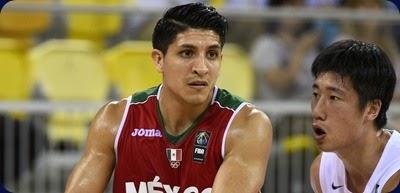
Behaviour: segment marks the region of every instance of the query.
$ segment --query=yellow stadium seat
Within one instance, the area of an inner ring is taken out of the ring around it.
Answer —
[[[21,100],[25,100],[29,97],[28,74],[28,67],[26,63],[25,53],[21,49],[18,44],[16,40],[12,39],[0,38],[0,96],[0,100],[15,100],[19,101]]]
[[[122,96],[125,97],[130,95],[135,92],[157,85],[161,83],[161,74],[156,71],[155,66],[151,58],[151,54],[152,48],[151,42],[143,41],[126,41],[112,48],[106,52],[105,56],[105,60],[107,71],[111,80],[117,88]]]
[[[304,150],[306,150],[317,151],[316,146],[313,139],[312,138],[309,134],[296,134],[296,135],[285,137],[282,142],[283,148],[284,151],[290,153],[298,152]]]
[[[91,42],[84,40],[50,40],[32,49],[29,56],[32,67],[33,78],[38,82],[49,100],[56,101],[64,100],[69,101],[73,100],[80,101],[84,100],[93,101],[105,100],[108,90],[108,80],[105,72],[103,63],[99,53]]]
[[[226,3],[226,1],[224,0],[209,0],[209,3],[216,8],[222,8]]]
[[[72,12],[67,14],[67,28],[70,38],[88,39],[93,40],[100,44],[102,47],[104,37],[105,38],[108,36],[114,35],[120,31],[122,22],[122,17],[120,13],[94,13]],[[65,5],[71,5],[88,6],[86,7],[95,6],[108,6],[121,5],[123,0],[62,0]]]
[[[90,121],[94,118],[94,113],[84,112],[72,112],[58,111],[51,115],[48,123],[48,127],[47,134],[49,138],[51,145],[55,147],[62,145],[71,146],[77,148],[82,147],[86,138],[87,134],[87,130],[90,125]]]
[[[34,3],[39,4],[48,2],[51,0],[19,0],[17,1],[13,1],[7,4],[1,12],[0,23],[0,33],[4,36],[13,37],[17,37],[19,38],[24,37],[31,36],[44,31],[50,26],[51,16],[49,12],[30,12],[14,11],[6,8],[10,4]]]
[[[32,75],[35,84],[38,84],[47,99],[54,102],[59,101],[80,101],[97,102],[104,101],[108,93],[109,83],[100,54],[95,48],[92,42],[85,40],[50,40],[32,49],[29,54],[29,58],[32,68]],[[58,112],[51,115],[48,127],[48,134],[51,142],[67,142],[80,146],[85,139],[88,124],[95,113],[82,113],[76,112],[72,113],[62,112]]]
[[[226,89],[235,94],[247,100],[253,100],[255,86],[254,81],[255,81],[254,76],[253,66],[248,56],[240,47],[234,44],[225,44],[223,50],[223,56],[220,74],[217,84],[220,87]]]

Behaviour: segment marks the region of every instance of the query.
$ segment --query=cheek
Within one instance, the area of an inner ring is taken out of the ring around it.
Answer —
[[[359,112],[350,111],[346,111],[346,109],[342,109],[342,110],[335,112],[334,117],[336,117],[334,121],[340,131],[342,135],[346,135],[348,134],[350,135],[356,131],[361,125],[361,116],[359,113]]]
[[[216,68],[212,68],[211,73],[213,77],[218,77],[220,73],[220,71],[218,67],[214,67]]]
[[[187,70],[179,63],[175,62],[173,63],[169,63],[169,64],[164,66],[164,74],[168,77],[172,79],[176,79],[180,77],[184,72],[184,70]]]
[[[218,77],[220,73],[220,71],[221,65],[217,63],[216,64],[210,65],[209,70],[211,74],[215,77]]]
[[[335,121],[340,124],[348,124],[354,116],[353,112],[348,111],[346,108],[337,108],[332,111],[332,116],[335,117],[336,120]]]

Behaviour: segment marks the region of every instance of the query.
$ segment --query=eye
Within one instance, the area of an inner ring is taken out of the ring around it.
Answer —
[[[313,98],[317,98],[319,94],[317,92],[313,92],[312,95]]]
[[[219,54],[219,53],[220,52],[216,51],[212,50],[214,51],[209,51],[207,54],[207,58],[208,58],[212,60],[214,60],[218,58]]]
[[[332,95],[330,97],[331,100],[339,100],[340,98],[336,96]]]
[[[194,52],[191,50],[184,50],[180,52],[179,55],[184,58],[189,58],[193,56]]]

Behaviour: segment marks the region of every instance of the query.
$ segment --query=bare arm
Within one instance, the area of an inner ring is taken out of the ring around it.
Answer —
[[[322,193],[321,187],[320,184],[319,175],[319,171],[321,159],[321,154],[319,154],[314,160],[311,166],[310,171],[310,180],[312,188],[315,193]]]
[[[254,193],[259,192],[264,182],[268,160],[272,142],[272,126],[267,116],[262,112],[257,110],[252,107],[244,107],[239,113],[233,122],[228,132],[225,146],[226,151],[224,161],[221,166],[214,181],[212,192],[215,193]]]
[[[89,132],[85,150],[81,159],[73,170],[71,175],[69,176],[66,188],[65,193],[85,193],[89,192],[94,193],[99,193],[104,192],[113,170],[115,162],[115,156],[113,147],[114,145],[114,141],[124,109],[126,101],[122,101],[120,102],[113,102],[106,105],[101,109],[100,109],[92,123]]]

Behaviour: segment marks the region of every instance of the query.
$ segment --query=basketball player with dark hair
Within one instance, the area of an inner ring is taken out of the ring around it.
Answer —
[[[86,148],[82,157],[69,178],[65,192],[70,193],[87,192],[96,193],[103,192],[114,170],[113,193],[142,193],[146,192],[189,193],[255,193],[260,191],[264,181],[272,140],[272,128],[268,117],[260,110],[225,90],[215,87],[220,68],[227,29],[227,20],[212,7],[199,3],[192,3],[170,8],[156,24],[153,34],[153,50],[151,54],[157,70],[163,75],[162,84],[131,96],[118,102],[112,102],[104,106],[97,114],[91,126],[88,136]]]
[[[400,192],[400,134],[396,130],[383,129],[387,122],[386,114],[391,102],[396,82],[396,74],[391,62],[386,54],[377,45],[354,40],[343,40],[335,43],[322,51],[312,64],[312,73],[315,79],[313,85],[313,93],[311,104],[313,120],[312,124],[314,136],[317,145],[322,152],[314,161],[311,167],[311,184],[315,192],[322,193],[377,193]]]

